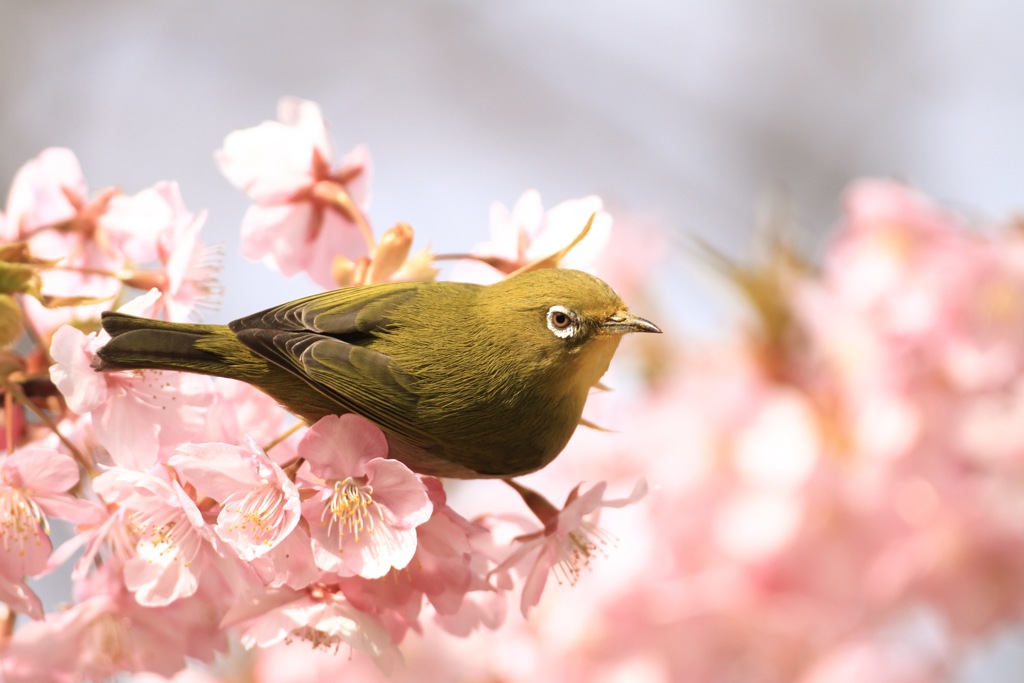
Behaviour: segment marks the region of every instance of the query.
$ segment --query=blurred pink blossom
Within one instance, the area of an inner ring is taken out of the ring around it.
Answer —
[[[447,505],[445,492],[439,480],[428,478],[424,480],[433,508],[432,516],[417,528],[417,549],[412,560],[397,579],[407,581],[411,587],[420,592],[428,599],[438,613],[452,615],[459,611],[466,595],[471,590],[486,590],[490,588],[475,561],[472,538],[488,532],[484,527],[465,520]]]
[[[196,215],[186,208],[177,183],[162,182],[130,198],[117,197],[112,201],[107,223],[118,221],[118,225],[127,235],[138,236],[138,226],[150,223],[151,227],[133,260],[139,265],[157,261],[159,268],[140,269],[136,268],[121,272],[121,277],[128,285],[144,290],[156,289],[162,293],[154,314],[164,313],[169,321],[187,322],[198,310],[215,304],[220,292],[217,276],[220,264],[220,250],[203,244],[199,234],[206,220],[205,210]]]
[[[15,609],[22,611],[37,619],[42,618],[42,605],[33,591],[24,584],[24,578],[42,573],[47,567],[47,561],[52,548],[48,515],[75,521],[98,517],[93,505],[74,496],[68,491],[80,481],[78,467],[72,458],[51,449],[31,446],[14,452],[0,462],[0,580],[0,597]]]
[[[628,497],[620,499],[603,499],[607,483],[602,481],[581,493],[579,484],[570,492],[562,509],[558,510],[532,492],[531,508],[536,512],[543,508],[544,529],[517,536],[518,547],[493,571],[501,573],[522,566],[528,566],[522,591],[521,608],[524,617],[529,616],[530,609],[539,603],[549,573],[554,573],[559,582],[575,583],[581,571],[589,566],[594,554],[601,551],[601,547],[605,542],[597,522],[600,509],[621,507],[634,503],[647,493],[646,482],[640,480]]]
[[[104,680],[125,672],[152,672],[169,677],[184,667],[188,658],[209,663],[217,651],[223,651],[226,643],[218,624],[219,615],[209,594],[214,587],[212,581],[204,594],[180,600],[169,606],[156,608],[140,606],[124,586],[108,564],[80,585],[76,603],[67,609],[50,615],[48,619],[27,625],[14,635],[0,662],[0,670],[6,683],[68,683],[85,680]]]
[[[511,210],[497,202],[492,205],[490,216],[491,241],[473,247],[471,254],[481,259],[464,259],[458,262],[452,274],[453,280],[490,284],[531,263],[548,257],[569,246],[581,233],[591,215],[596,214],[589,232],[559,263],[562,267],[590,270],[608,242],[611,232],[612,218],[603,208],[602,200],[596,196],[564,201],[545,211],[542,206],[540,195],[536,190],[528,190],[519,199]]]
[[[315,585],[301,591],[282,589],[268,591],[251,600],[240,602],[231,608],[225,618],[226,625],[239,625],[242,629],[241,643],[248,648],[267,648],[284,642],[305,641],[311,648],[336,652],[341,645],[345,644],[369,654],[381,669],[388,672],[400,659],[400,655],[385,627],[373,616],[355,608],[335,586]]]
[[[278,104],[278,121],[267,121],[257,126],[228,134],[216,156],[218,165],[228,180],[248,194],[255,203],[247,210],[242,227],[242,254],[251,260],[262,259],[287,277],[305,271],[314,282],[325,288],[337,287],[331,268],[337,255],[353,260],[368,253],[365,217],[368,200],[369,153],[364,146],[356,147],[335,166],[334,155],[319,106],[312,102],[285,97]]]
[[[20,168],[12,181],[6,204],[6,237],[12,240],[32,238],[37,234],[47,233],[47,239],[37,241],[38,256],[45,258],[62,258],[74,249],[67,249],[82,238],[66,230],[47,230],[52,227],[64,225],[75,217],[85,202],[87,187],[77,158],[72,151],[64,148],[48,148]],[[102,201],[109,202],[109,196]]]
[[[11,240],[26,240],[34,257],[55,261],[57,267],[44,270],[42,291],[45,295],[60,297],[93,297],[109,301],[117,294],[121,284],[114,278],[101,273],[115,271],[125,263],[125,257],[103,230],[101,221],[117,191],[114,187],[103,190],[90,199],[78,160],[69,149],[49,147],[19,169],[10,186],[7,202],[6,228]],[[30,322],[45,340],[63,323],[74,320],[83,321],[96,316],[108,303],[49,309],[31,297],[24,297],[24,311]]]

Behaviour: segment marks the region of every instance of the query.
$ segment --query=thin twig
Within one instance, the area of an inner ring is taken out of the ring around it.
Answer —
[[[28,399],[19,385],[5,381],[5,390],[10,394],[22,405],[27,408],[34,414],[53,432],[90,476],[94,476],[96,471],[93,465],[77,447],[61,433],[56,423],[41,409]]]
[[[264,452],[268,452],[273,448],[295,433],[306,424],[302,422],[298,421],[263,447]]]

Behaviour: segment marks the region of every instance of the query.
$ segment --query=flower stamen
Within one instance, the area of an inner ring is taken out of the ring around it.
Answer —
[[[237,514],[237,521],[228,527],[229,532],[240,531],[255,542],[267,546],[272,546],[276,542],[278,529],[285,524],[286,512],[285,507],[286,497],[284,491],[274,485],[264,485],[251,492],[239,501],[226,504],[225,509]]]
[[[167,558],[184,561],[186,567],[198,553],[200,548],[200,543],[191,526],[175,509],[167,507],[144,511],[134,511],[128,518],[129,527],[139,540],[136,552],[152,561],[156,558]],[[144,546],[149,546],[153,553],[145,552]]]
[[[608,556],[604,549],[609,543],[615,540],[595,524],[584,522],[578,529],[565,535],[559,544],[559,557],[553,568],[553,572],[559,585],[566,584],[575,585],[584,569],[588,569],[595,555]]]
[[[24,554],[26,544],[34,539],[38,544],[38,534],[39,530],[46,534],[51,533],[47,518],[34,500],[21,490],[13,488],[0,489],[0,546],[5,552],[14,547],[19,548],[19,554]]]
[[[327,525],[330,532],[337,524],[338,543],[339,551],[342,551],[342,541],[346,533],[353,534],[355,541],[359,541],[361,532],[373,533],[374,527],[374,517],[381,517],[380,508],[372,497],[372,486],[358,483],[353,478],[349,477],[343,480],[335,482],[334,489],[322,514],[321,522]]]

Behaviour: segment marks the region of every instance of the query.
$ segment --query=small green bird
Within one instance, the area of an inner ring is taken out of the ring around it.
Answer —
[[[624,332],[661,332],[655,324],[628,312],[622,301],[604,281],[580,271],[551,268],[520,273],[489,286],[448,282],[389,283],[351,287],[313,295],[221,325],[169,323],[109,311],[103,314],[102,325],[112,338],[99,352],[95,367],[100,371],[147,369],[183,371],[232,378],[256,386],[310,424],[324,416],[352,412],[374,421],[387,435],[391,455],[415,471],[436,476],[470,478],[518,476],[546,466],[562,451],[579,423],[589,390],[603,376]]]

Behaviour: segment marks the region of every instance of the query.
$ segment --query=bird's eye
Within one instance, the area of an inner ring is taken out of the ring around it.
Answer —
[[[561,306],[552,306],[547,313],[547,325],[550,331],[560,338],[567,338],[573,336],[576,331],[576,317],[572,312]]]

